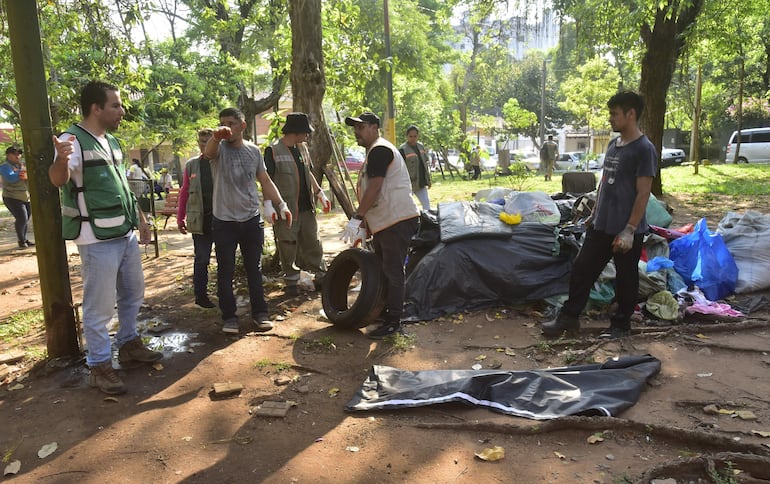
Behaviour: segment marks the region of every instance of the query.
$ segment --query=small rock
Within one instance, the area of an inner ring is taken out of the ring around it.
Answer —
[[[735,412],[735,415],[742,420],[756,420],[757,416],[751,411],[747,410],[739,410]]]
[[[278,386],[284,386],[289,384],[293,380],[289,377],[284,375],[281,375],[274,379],[274,383]]]
[[[612,454],[607,454],[605,457],[606,459],[610,461],[614,461],[615,460],[615,456]]]
[[[703,412],[708,415],[718,415],[719,411],[718,407],[714,404],[710,404],[703,407]]]
[[[309,386],[307,385],[301,385],[296,389],[297,391],[298,392],[302,394],[306,394],[310,392]]]
[[[698,356],[699,355],[704,356],[712,356],[712,350],[709,348],[703,348],[697,351]]]

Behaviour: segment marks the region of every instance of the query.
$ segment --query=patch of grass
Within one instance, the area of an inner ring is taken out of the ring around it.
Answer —
[[[21,337],[26,335],[34,330],[42,330],[44,325],[44,315],[42,309],[34,309],[16,312],[0,323],[0,339],[4,342],[9,343],[15,338]]]
[[[337,348],[333,338],[329,336],[326,336],[319,339],[316,339],[309,341],[304,342],[304,346],[306,350],[310,351],[321,352],[334,352]]]
[[[406,351],[414,346],[416,341],[416,335],[412,333],[407,334],[396,332],[385,339],[390,345],[393,350],[405,352]]]
[[[718,164],[714,165],[699,166],[698,175],[694,175],[694,167],[690,165],[671,167],[660,170],[664,193],[672,193],[702,194],[706,202],[713,198],[713,194],[730,195],[740,197],[762,195],[770,195],[770,164],[738,164]]]
[[[291,368],[292,364],[285,362],[274,362],[267,358],[263,358],[255,363],[254,367],[260,370],[264,370],[270,367],[274,369],[279,372],[284,371]]]
[[[726,466],[721,472],[716,469],[709,469],[709,476],[715,484],[738,484],[739,481],[735,478],[735,470],[731,462],[727,462]]]

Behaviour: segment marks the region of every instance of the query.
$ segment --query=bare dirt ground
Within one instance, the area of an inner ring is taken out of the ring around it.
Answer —
[[[191,302],[192,243],[169,229],[161,234],[162,254],[157,260],[149,249],[145,259],[146,305],[139,318],[168,326],[157,335],[144,333],[151,345],[165,350],[162,365],[120,369],[130,392],[110,398],[87,386],[82,365],[49,372],[26,359],[12,365],[0,388],[0,469],[17,459],[22,465],[17,475],[0,477],[0,481],[69,483],[136,482],[431,482],[604,483],[648,481],[650,477],[671,477],[680,482],[697,482],[709,460],[716,463],[710,482],[766,482],[748,477],[769,479],[770,433],[770,331],[768,307],[738,323],[705,322],[672,327],[639,322],[631,339],[602,343],[594,337],[608,323],[601,314],[587,318],[579,340],[546,342],[539,333],[539,303],[455,315],[406,326],[413,339],[406,348],[368,340],[361,332],[336,329],[320,316],[321,300],[315,291],[287,300],[275,280],[265,283],[276,329],[268,334],[250,333],[244,317],[239,338],[221,334],[218,309],[202,310]],[[375,363],[409,370],[466,369],[477,363],[515,371],[603,360],[613,356],[649,353],[662,361],[662,372],[650,382],[637,404],[617,418],[571,418],[537,422],[455,404],[385,412],[345,413],[344,407]],[[0,219],[0,322],[17,310],[42,307],[34,249],[16,250],[11,219]],[[766,210],[769,201],[721,199],[706,207],[701,200],[669,199],[678,225],[706,216],[712,229],[727,210]],[[344,248],[336,238],[344,219],[338,214],[320,217],[328,260]],[[255,415],[259,406],[269,401],[292,402],[285,417],[272,418]],[[224,382],[243,384],[240,395],[219,399],[212,397],[212,385]],[[77,250],[68,246],[74,301],[81,299]],[[43,333],[0,346],[0,351],[44,345]],[[504,448],[505,458],[494,462],[482,461],[473,454],[497,446]],[[37,452],[55,441],[57,450],[41,459]],[[716,415],[703,411],[710,404],[716,405]],[[587,440],[598,433],[602,440],[592,444]],[[719,462],[732,462],[728,470]]]

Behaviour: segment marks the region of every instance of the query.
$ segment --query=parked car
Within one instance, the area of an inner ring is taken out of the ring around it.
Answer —
[[[663,148],[661,156],[661,168],[670,166],[681,165],[684,161],[686,157],[684,151],[680,149],[675,149]]]
[[[770,162],[770,127],[766,127],[741,130],[741,141],[740,150],[738,158],[738,163],[766,163]],[[731,136],[726,148],[726,162],[731,164],[734,160],[737,145],[737,130]]]
[[[349,151],[346,156],[345,160],[345,164],[349,171],[359,171],[363,165],[364,159],[364,153],[356,151]]]
[[[573,170],[582,168],[582,161],[585,156],[584,152],[566,152],[560,153],[555,162],[555,169],[560,170]]]

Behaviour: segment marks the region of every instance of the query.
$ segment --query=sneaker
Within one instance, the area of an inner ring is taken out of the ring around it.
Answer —
[[[615,339],[619,339],[627,337],[631,335],[631,331],[630,328],[626,328],[612,327],[611,327],[603,331],[597,338],[607,340]]]
[[[401,326],[400,322],[385,322],[379,326],[372,331],[368,332],[366,336],[370,338],[370,339],[381,340],[387,337],[396,333],[401,333]]]
[[[18,243],[18,247],[21,248],[26,248],[28,247],[26,242],[24,241],[19,241]]]
[[[35,246],[35,243],[32,242],[28,240],[25,240],[24,242],[28,248],[29,247]]]
[[[284,296],[289,297],[295,297],[299,296],[299,292],[298,287],[297,285],[293,285],[289,286],[286,286],[284,290]]]
[[[239,324],[237,318],[230,318],[232,319],[225,320],[222,329],[223,332],[229,334],[239,334]]]
[[[121,394],[126,392],[125,386],[112,367],[112,361],[108,361],[94,366],[90,368],[89,381],[89,385],[98,389],[104,393],[112,395]]]
[[[196,297],[195,302],[196,305],[203,308],[216,308],[215,304],[211,301],[207,295],[204,295],[200,297]]]
[[[163,358],[163,353],[148,349],[142,342],[141,337],[136,337],[120,347],[118,360],[121,364],[134,361],[141,362],[154,362]]]
[[[274,326],[269,319],[269,315],[265,313],[256,315],[252,318],[254,323],[256,332],[266,332],[272,330]]]

